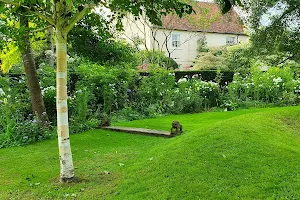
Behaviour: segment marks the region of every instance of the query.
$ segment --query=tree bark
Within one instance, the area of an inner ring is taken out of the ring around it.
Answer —
[[[33,114],[38,116],[43,123],[48,122],[48,119],[43,99],[39,82],[34,59],[28,32],[24,34],[23,41],[20,49],[21,51],[26,75],[28,88],[29,88],[31,101]],[[21,27],[25,27],[27,30],[29,27],[29,23],[28,19],[25,15],[21,15],[20,18],[20,25]]]
[[[54,66],[55,58],[56,57],[52,56],[54,53],[53,37],[53,29],[52,27],[48,29],[47,34],[47,40],[48,50],[51,50],[52,54],[49,56],[48,61],[49,66],[52,67]]]
[[[67,34],[63,32],[63,30],[56,27],[56,45],[57,67],[56,85],[57,89],[57,129],[59,150],[60,162],[60,178],[61,182],[72,182],[74,179],[74,170],[70,143],[69,132],[68,114],[67,97]]]

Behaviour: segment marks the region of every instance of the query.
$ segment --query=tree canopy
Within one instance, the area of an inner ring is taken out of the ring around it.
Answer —
[[[282,55],[283,61],[287,59],[292,59],[299,62],[300,56],[300,52],[298,47],[300,43],[300,2],[295,0],[272,0],[268,1],[262,0],[252,0],[251,5],[246,6],[251,12],[250,25],[254,32],[252,39],[253,44],[256,49],[261,54],[269,55],[270,54],[278,54]]]

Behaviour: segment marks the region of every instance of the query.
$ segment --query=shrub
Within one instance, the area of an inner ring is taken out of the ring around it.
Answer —
[[[34,119],[32,115],[28,118],[29,114],[31,112],[28,89],[26,89],[25,77],[19,76],[21,77],[0,77],[0,113],[1,111],[0,120],[0,148],[11,146],[17,146],[26,144],[47,138],[52,134],[50,125],[45,127],[38,119]]]
[[[70,121],[70,134],[76,134],[80,133],[97,128],[99,126],[100,122],[100,120],[96,119],[89,119],[83,122],[76,120],[73,118],[71,118]]]
[[[48,117],[51,122],[55,122],[56,120],[56,88],[54,86],[50,86],[42,89],[42,94],[44,102]]]
[[[164,70],[162,69],[158,71],[150,71],[149,75],[145,77],[142,77],[139,85],[138,86],[136,93],[138,101],[142,102],[146,102],[149,104],[153,104],[158,102],[159,101],[163,103],[164,102],[168,101],[168,97],[169,91],[173,89],[175,85],[175,79],[174,74],[170,73],[168,70]]]
[[[197,79],[193,79],[190,81],[186,81],[186,79],[181,79],[178,83],[178,88],[174,91],[173,96],[173,103],[174,109],[176,113],[187,113],[198,112],[202,110],[209,109],[220,104],[220,93],[219,84],[211,81],[207,82]]]
[[[257,68],[253,68],[247,76],[243,77],[239,72],[234,75],[234,81],[229,85],[228,89],[230,94],[232,98],[239,99],[243,101],[253,100],[268,103],[286,104],[289,105],[295,104],[298,101],[295,95],[299,95],[298,94],[299,81],[293,79],[294,74],[292,70],[286,67],[282,69],[277,67],[271,67],[267,72],[263,72]]]
[[[115,67],[113,68],[90,63],[83,63],[75,70],[79,77],[79,80],[76,85],[76,91],[85,91],[89,93],[88,95],[85,95],[85,99],[81,100],[75,100],[80,103],[86,102],[87,107],[86,107],[80,112],[77,108],[77,113],[72,115],[82,115],[88,111],[87,118],[91,117],[98,118],[104,113],[105,115],[109,116],[113,113],[127,106],[129,96],[128,95],[128,91],[131,87],[133,91],[136,85],[135,81],[137,80],[137,73],[129,67],[125,67],[123,66],[119,68]],[[76,99],[81,98],[76,94],[75,93]],[[88,92],[86,89],[88,85]]]
[[[19,121],[17,126],[15,126],[14,133],[8,138],[10,142],[7,142],[7,145],[12,146],[19,146],[28,144],[50,138],[54,135],[55,135],[55,131],[52,131],[52,128],[50,124],[48,125],[44,125],[38,118],[34,117],[31,117],[27,119],[22,121]]]
[[[207,51],[201,52],[199,54],[195,60],[193,68],[197,70],[212,70],[219,69],[226,70],[227,68],[228,67],[224,64],[225,60],[225,57],[224,57],[226,49],[223,47],[221,48],[211,48]]]
[[[163,68],[171,70],[174,69],[178,68],[179,65],[173,59],[166,56],[164,52],[158,51],[150,51],[144,50],[142,51],[141,51],[136,54],[139,58],[140,60],[140,64],[146,64],[151,65],[151,64],[159,66],[159,68]]]
[[[245,42],[245,43],[238,44],[236,45],[227,47],[227,50],[225,54],[225,59],[228,69],[233,70],[237,72],[244,73],[249,72],[251,68],[253,60],[253,55],[251,59],[252,52],[251,51],[251,46],[249,42]]]

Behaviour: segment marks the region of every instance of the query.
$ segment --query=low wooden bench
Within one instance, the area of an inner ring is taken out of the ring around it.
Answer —
[[[172,137],[176,135],[170,133],[170,132],[158,130],[154,130],[141,128],[134,128],[126,127],[112,126],[108,126],[106,127],[101,127],[101,129],[115,131],[119,132],[123,132],[137,134],[151,135],[155,136],[168,137]]]

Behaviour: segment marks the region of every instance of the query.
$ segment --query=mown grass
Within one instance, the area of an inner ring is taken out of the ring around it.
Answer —
[[[54,139],[23,147],[0,149],[0,199],[116,199],[263,199],[300,199],[300,132],[300,107],[283,108],[256,109],[227,112],[209,113],[169,116],[123,123],[117,125],[169,130],[172,120],[178,120],[183,124],[184,134],[170,139],[97,130],[71,136],[72,149],[78,183],[64,185],[58,182],[59,169],[57,143]]]

